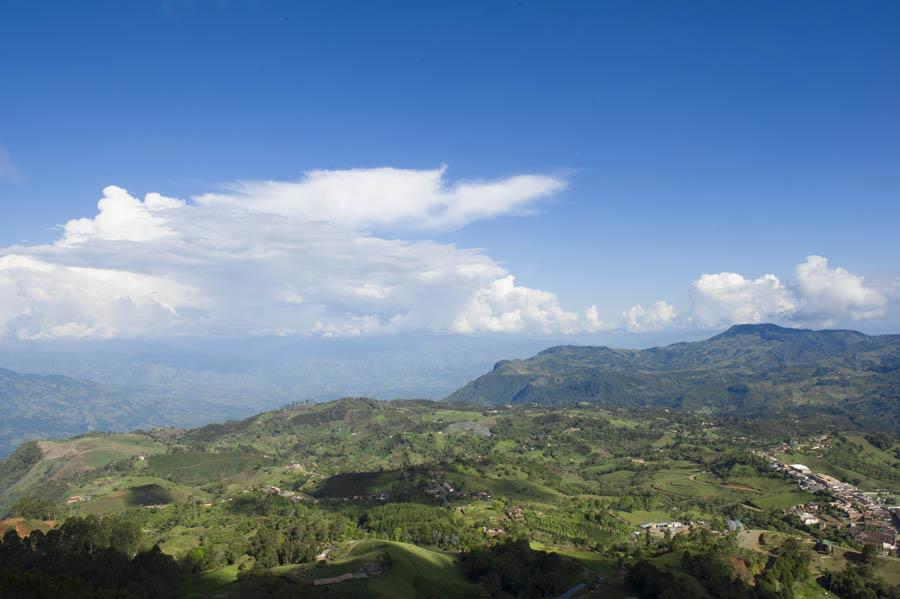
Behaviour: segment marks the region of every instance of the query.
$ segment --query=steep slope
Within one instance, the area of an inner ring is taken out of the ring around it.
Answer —
[[[790,329],[770,324],[735,326],[707,340],[644,350],[617,350],[604,347],[559,346],[548,349],[527,360],[500,361],[493,370],[451,394],[446,400],[487,405],[497,405],[533,402],[544,405],[569,405],[581,402],[604,405],[656,406],[741,412],[811,405],[858,411],[860,415],[874,415],[874,410],[888,411],[896,418],[900,383],[900,335],[869,336],[855,331]]]

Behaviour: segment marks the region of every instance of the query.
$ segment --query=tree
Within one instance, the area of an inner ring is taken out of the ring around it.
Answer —
[[[860,560],[865,564],[873,565],[877,562],[878,551],[875,545],[866,544],[863,548],[860,554]]]
[[[26,496],[19,499],[14,505],[12,509],[12,513],[26,519],[30,519],[51,520],[57,517],[58,511],[54,503],[48,500],[30,496]]]
[[[274,531],[266,527],[261,527],[257,532],[256,536],[252,539],[248,553],[255,558],[258,565],[264,568],[270,568],[279,565],[278,553],[279,547],[279,543]]]

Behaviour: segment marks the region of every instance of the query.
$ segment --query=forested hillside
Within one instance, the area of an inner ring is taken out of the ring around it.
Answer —
[[[850,330],[802,330],[766,325],[738,325],[707,340],[644,350],[619,350],[602,347],[561,346],[550,348],[529,359],[498,362],[494,369],[450,395],[447,400],[487,405],[535,403],[541,405],[574,405],[581,402],[610,406],[656,406],[685,409],[709,409],[725,413],[751,414],[763,411],[819,406],[873,425],[895,426],[900,420],[900,335],[869,336]]]

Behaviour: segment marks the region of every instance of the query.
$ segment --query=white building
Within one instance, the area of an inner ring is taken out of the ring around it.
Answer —
[[[802,512],[804,513],[799,514],[799,518],[804,525],[815,525],[819,523],[820,519],[812,514],[806,512]]]
[[[789,467],[797,472],[804,474],[809,474],[810,472],[810,468],[802,464],[791,464]]]

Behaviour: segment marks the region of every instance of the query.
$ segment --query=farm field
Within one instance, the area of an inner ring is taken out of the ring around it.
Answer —
[[[227,478],[233,476],[264,463],[264,459],[257,455],[233,452],[224,452],[220,453],[184,453],[161,455],[154,455],[147,459],[147,466],[150,471],[159,476],[180,483],[199,485]]]
[[[316,406],[294,406],[235,423],[173,434],[85,438],[53,443],[12,485],[13,490],[51,491],[47,496],[62,517],[97,516],[91,523],[114,522],[138,528],[144,548],[156,547],[187,572],[179,587],[183,596],[228,598],[258,594],[261,590],[306,596],[415,596],[436,588],[446,597],[469,597],[486,588],[476,564],[521,561],[517,567],[532,572],[545,559],[548,571],[566,571],[566,584],[580,579],[604,596],[617,599],[636,596],[630,572],[662,579],[693,597],[716,597],[705,572],[690,568],[691,556],[749,580],[779,556],[770,550],[793,531],[818,570],[847,568],[847,560],[817,558],[808,532],[797,530],[798,519],[782,511],[814,499],[757,455],[763,444],[749,441],[741,429],[716,428],[717,441],[708,434],[709,421],[683,415],[640,418],[628,413],[511,408],[497,411],[446,409],[424,402],[380,402],[350,399]],[[378,575],[315,589],[311,580],[370,568],[374,561],[384,566]],[[755,540],[729,531],[725,521],[734,519],[769,536],[769,547],[754,546]],[[821,598],[814,582],[800,581],[794,596]],[[888,560],[876,570],[885,581],[896,580],[896,562]],[[668,536],[661,522],[693,523]],[[892,452],[875,453],[858,443],[884,468]],[[462,563],[481,549],[487,551],[467,571]],[[528,538],[530,555],[514,542]],[[548,578],[556,596],[566,590]],[[744,564],[747,548],[758,562]]]

